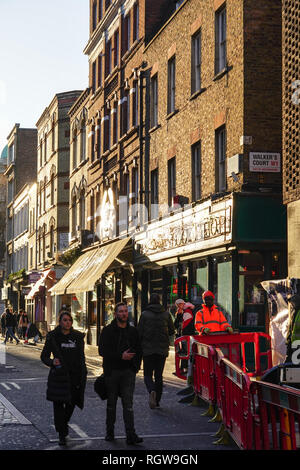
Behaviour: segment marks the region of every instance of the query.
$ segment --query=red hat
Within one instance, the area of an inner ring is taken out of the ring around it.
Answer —
[[[214,300],[215,296],[212,292],[208,290],[209,291],[205,291],[202,295],[203,300],[205,297],[212,297]]]

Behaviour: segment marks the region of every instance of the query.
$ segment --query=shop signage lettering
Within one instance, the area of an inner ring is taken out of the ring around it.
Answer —
[[[253,152],[249,152],[249,170],[252,172],[273,172],[277,173],[280,172],[280,165],[281,161],[280,157],[280,153],[271,153]]]
[[[227,234],[231,232],[231,212],[230,208],[227,208],[226,213],[224,209],[224,215],[212,215],[200,221],[188,221],[182,220],[176,224],[169,224],[152,231],[151,233],[148,232],[146,240],[137,242],[141,245],[141,253],[146,255],[152,253],[175,248],[197,242],[212,239]]]

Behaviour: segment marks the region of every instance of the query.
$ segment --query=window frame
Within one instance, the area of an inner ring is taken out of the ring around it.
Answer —
[[[194,202],[201,199],[202,192],[201,181],[201,141],[199,141],[193,145],[191,150],[192,158],[192,197]]]
[[[168,83],[167,104],[167,113],[168,115],[173,113],[176,109],[176,55],[173,55],[168,61],[168,71],[167,75],[168,79]]]
[[[226,126],[224,125],[219,127],[219,128],[215,130],[215,141],[216,163],[215,167],[216,169],[216,192],[222,192],[226,191],[227,187],[226,170],[226,143],[227,141]]]
[[[201,58],[202,60],[201,53],[201,28],[191,37],[191,93],[192,95],[197,92],[201,90]]]
[[[215,16],[215,74],[219,73],[226,69],[227,63],[227,24],[226,3],[220,9],[216,11]]]

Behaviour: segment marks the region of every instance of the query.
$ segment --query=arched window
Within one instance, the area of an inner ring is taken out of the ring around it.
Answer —
[[[84,188],[83,188],[80,193],[79,204],[79,222],[80,230],[84,230],[85,228],[85,192]]]
[[[76,192],[76,188],[75,185],[72,191],[71,202],[72,202],[71,209],[71,234],[73,238],[76,234],[77,216],[77,203]]]
[[[78,143],[77,134],[77,130],[76,126],[73,127],[72,136],[73,137],[72,144],[72,168],[75,169],[77,165],[77,147]]]
[[[81,138],[80,147],[81,147],[80,152],[80,160],[81,162],[85,160],[86,156],[86,122],[84,118],[81,123],[81,132],[80,134]]]
[[[55,175],[56,169],[54,165],[53,165],[51,169],[50,176],[50,204],[52,207],[55,203]]]
[[[50,257],[53,257],[54,255],[55,233],[55,222],[54,218],[51,218],[49,226],[49,249]]]

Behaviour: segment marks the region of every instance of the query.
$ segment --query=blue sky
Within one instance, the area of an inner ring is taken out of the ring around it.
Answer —
[[[89,39],[89,0],[0,0],[0,154],[7,141],[7,137],[16,122],[22,127],[35,127],[37,120],[56,93],[77,89],[82,90],[88,86],[88,58],[82,53]]]

